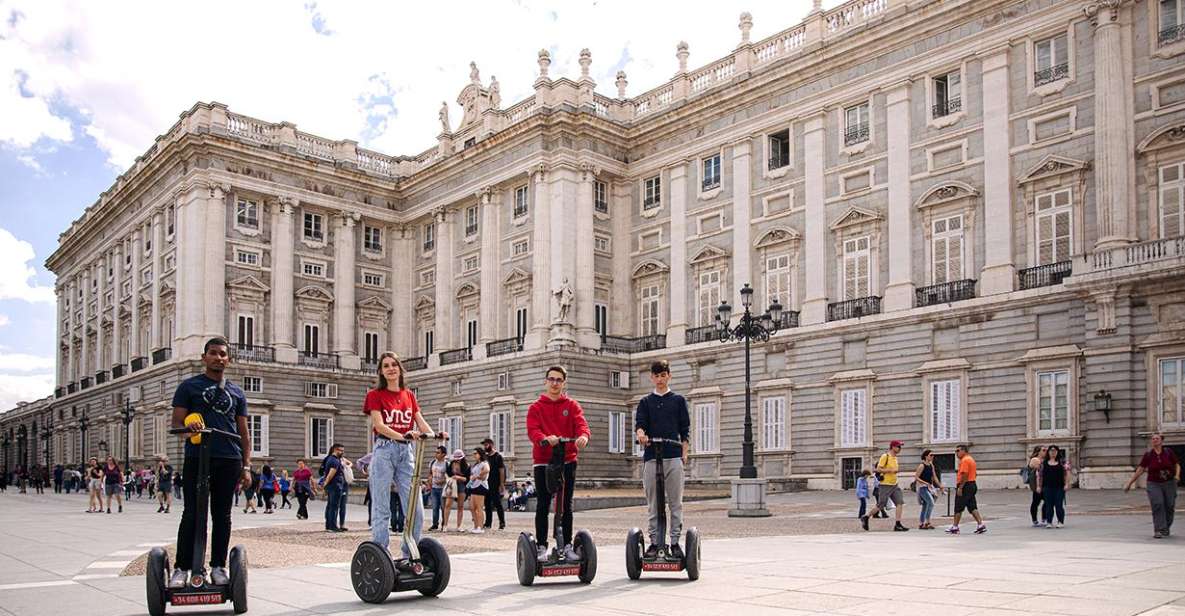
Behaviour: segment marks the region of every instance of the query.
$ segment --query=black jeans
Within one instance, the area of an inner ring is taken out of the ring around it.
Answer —
[[[547,539],[549,535],[548,520],[552,498],[552,494],[548,491],[546,472],[546,465],[534,466],[534,480],[537,488],[536,495],[536,513],[535,517],[536,537],[538,545],[544,547],[548,545]],[[563,472],[564,500],[562,521],[563,529],[563,542],[561,546],[571,544],[573,532],[572,502],[577,462],[564,463]]]
[[[1030,514],[1032,522],[1037,523],[1039,520],[1038,515],[1043,499],[1043,495],[1034,489],[1032,492],[1032,498],[1030,508]]]
[[[503,501],[501,493],[501,486],[490,482],[489,493],[486,497],[484,502],[485,512],[484,528],[492,528],[493,519],[492,515],[495,510],[498,515],[500,528],[505,526],[505,514]]]
[[[295,492],[299,505],[297,515],[304,518],[308,517],[307,503],[310,495],[310,493],[306,488],[298,487]]]
[[[1065,490],[1064,486],[1043,486],[1044,497],[1043,518],[1046,523],[1053,523],[1056,514],[1056,520],[1060,523],[1064,523],[1065,517],[1064,502],[1065,494]]]
[[[210,483],[209,504],[212,526],[209,544],[211,551],[210,567],[225,567],[231,531],[231,510],[235,486],[241,474],[242,462],[236,458],[211,458],[209,462]],[[197,511],[197,486],[199,461],[197,457],[185,457],[182,483],[184,507],[177,537],[176,567],[188,570],[192,564],[196,524],[206,525],[206,511]]]
[[[274,490],[262,490],[260,491],[265,507],[265,511],[271,511],[274,507],[273,503],[274,495]]]

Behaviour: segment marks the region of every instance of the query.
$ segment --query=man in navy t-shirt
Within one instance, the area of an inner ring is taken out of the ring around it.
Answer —
[[[226,380],[223,372],[230,363],[229,344],[224,338],[213,338],[206,342],[201,358],[205,366],[204,372],[183,381],[173,394],[173,428],[187,427],[196,430],[207,427],[238,435],[238,440],[215,434],[204,434],[202,439],[212,439],[205,445],[210,448],[209,473],[209,503],[212,521],[210,579],[215,584],[225,585],[230,582],[226,564],[231,528],[231,507],[237,481],[250,482],[251,448],[250,434],[247,424],[247,408],[245,394],[238,386]],[[189,442],[187,434],[181,434],[186,438],[182,485],[185,506],[178,531],[175,568],[169,582],[172,588],[183,588],[187,578],[186,568],[192,563],[196,524],[206,525],[205,511],[195,511],[200,447]],[[201,414],[201,420],[186,422],[187,416],[193,413]]]

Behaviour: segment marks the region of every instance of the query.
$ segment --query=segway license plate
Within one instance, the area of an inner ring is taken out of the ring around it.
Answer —
[[[678,572],[684,570],[681,562],[657,562],[645,563],[645,561],[642,565],[642,571],[657,571]]]
[[[540,577],[574,576],[580,575],[580,565],[559,565],[561,566],[543,567],[540,573]]]
[[[224,602],[223,594],[219,592],[204,592],[197,593],[173,594],[171,602],[174,606],[209,605],[216,605]]]

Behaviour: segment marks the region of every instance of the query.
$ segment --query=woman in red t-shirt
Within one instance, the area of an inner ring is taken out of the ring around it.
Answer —
[[[418,480],[413,476],[415,451],[411,440],[425,434],[431,437],[435,436],[429,425],[422,415],[414,395],[405,385],[403,365],[396,354],[388,352],[379,356],[378,387],[368,392],[364,404],[363,412],[368,415],[375,436],[373,456],[369,470],[369,484],[371,495],[388,495],[394,481],[414,539],[418,543],[421,535],[423,518],[422,502],[418,497]],[[388,549],[391,510],[389,498],[373,498],[371,503],[372,541]],[[406,544],[401,544],[401,550],[404,560],[410,559],[410,550]]]
[[[1170,536],[1174,515],[1175,504],[1177,493],[1177,486],[1181,478],[1181,465],[1173,450],[1165,448],[1163,444],[1163,435],[1155,433],[1150,436],[1150,448],[1143,456],[1135,472],[1125,487],[1125,492],[1130,490],[1143,473],[1148,472],[1146,488],[1154,521],[1154,538],[1158,539]]]

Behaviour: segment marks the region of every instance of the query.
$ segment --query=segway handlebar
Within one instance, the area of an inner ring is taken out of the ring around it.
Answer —
[[[430,437],[437,440],[445,441],[449,440],[448,432],[436,432]],[[408,441],[414,441],[411,430],[403,435],[403,438]],[[428,434],[423,433],[419,433],[418,439],[425,440],[430,438]]]
[[[237,439],[241,438],[238,434],[222,430],[215,428],[207,427],[195,430],[186,427],[176,428],[170,428],[169,433],[174,435],[185,434],[193,435],[194,434],[216,434],[226,438]]]

